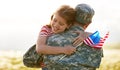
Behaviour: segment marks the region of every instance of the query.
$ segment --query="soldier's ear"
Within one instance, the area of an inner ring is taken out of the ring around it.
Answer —
[[[89,26],[90,23],[86,24],[82,27],[85,29]]]

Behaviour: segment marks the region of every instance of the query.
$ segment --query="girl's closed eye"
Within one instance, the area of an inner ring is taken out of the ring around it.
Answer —
[[[66,25],[64,23],[60,22],[58,23],[62,26]]]

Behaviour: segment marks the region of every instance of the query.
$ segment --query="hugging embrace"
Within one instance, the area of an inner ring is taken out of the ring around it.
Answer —
[[[35,48],[35,52],[40,56],[42,55],[43,58],[39,65],[41,66],[42,70],[96,70],[96,68],[99,68],[101,60],[101,59],[103,56],[103,51],[101,47],[101,49],[97,49],[88,45],[87,45],[83,42],[88,36],[92,34],[93,33],[87,32],[85,32],[85,29],[90,25],[88,24],[92,23],[92,19],[95,12],[93,8],[92,8],[87,4],[78,4],[75,8],[75,9],[67,5],[64,5],[59,8],[52,14],[50,23],[49,24],[42,27],[38,36],[38,38],[34,50]],[[67,55],[63,58],[61,58],[65,55]],[[76,47],[77,45],[77,49]],[[35,56],[34,58],[36,58]]]

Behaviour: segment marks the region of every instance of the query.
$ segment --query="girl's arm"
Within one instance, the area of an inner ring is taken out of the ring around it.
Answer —
[[[42,54],[65,54],[69,55],[76,51],[76,48],[75,48],[71,46],[67,46],[63,47],[57,46],[55,47],[46,45],[47,36],[39,36],[36,44],[36,49],[37,53]]]

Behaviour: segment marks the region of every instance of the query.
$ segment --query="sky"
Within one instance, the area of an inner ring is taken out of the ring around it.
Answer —
[[[113,43],[120,42],[120,36],[119,38],[120,32],[120,15],[119,0],[58,0],[37,0],[0,0],[0,50],[24,50],[28,49],[31,46],[36,43],[37,37],[41,27],[46,24],[49,23],[50,19],[50,17],[55,10],[62,5],[66,4],[71,6],[74,7],[78,4],[81,3],[85,3],[90,5],[95,10],[95,14],[93,18],[92,23],[87,29],[86,31],[93,32],[95,32],[97,29],[100,33],[102,37],[103,36],[109,31],[110,33],[109,37],[106,41],[106,43]]]

